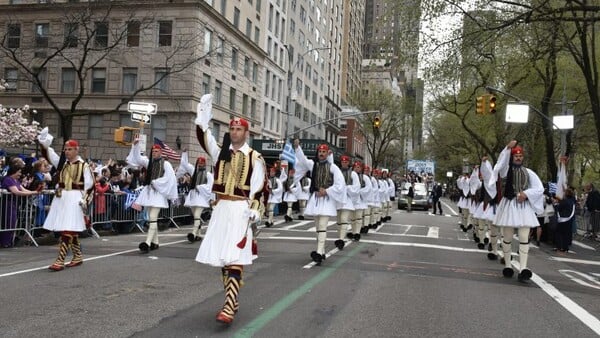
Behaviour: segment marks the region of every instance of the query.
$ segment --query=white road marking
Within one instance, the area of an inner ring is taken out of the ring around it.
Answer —
[[[593,276],[588,275],[584,273],[573,270],[562,269],[558,272],[564,275],[564,276],[581,285],[589,287],[600,290],[600,281]],[[585,279],[591,283],[589,283],[581,279],[581,278]]]
[[[565,262],[570,263],[574,263],[592,265],[600,265],[600,261],[587,260],[575,259],[570,258],[562,257],[551,256],[549,259],[551,260]]]
[[[580,242],[576,240],[572,240],[572,244],[590,250],[595,251],[597,250],[593,247]]]
[[[533,273],[531,281],[538,285],[541,289],[573,315],[597,334],[600,335],[600,320],[591,314],[586,310],[566,296],[552,285],[547,282],[535,273]],[[520,266],[518,262],[514,261],[511,263],[516,269],[520,271]]]
[[[433,238],[439,238],[439,227],[431,226],[430,228],[429,226],[428,232],[426,237]]]

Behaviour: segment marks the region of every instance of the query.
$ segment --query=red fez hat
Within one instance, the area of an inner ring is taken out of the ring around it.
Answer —
[[[70,139],[65,142],[65,146],[70,147],[79,147],[79,145],[77,141],[72,139]]]
[[[353,165],[353,166],[357,167],[355,166],[362,167],[362,163],[359,161],[355,161]]]
[[[342,155],[340,159],[341,161],[345,161],[349,162],[350,160],[349,156],[345,155]]]
[[[366,171],[370,171],[371,170],[371,166],[370,168],[369,166],[365,164],[364,166],[364,170]]]
[[[202,165],[206,164],[206,158],[202,156],[199,156],[198,159],[198,163]]]
[[[372,170],[372,172],[374,175],[378,175],[380,174],[380,170],[376,168]]]
[[[524,154],[523,150],[520,146],[516,146],[511,149],[511,155],[520,154]]]
[[[234,117],[230,122],[230,128],[234,126],[241,126],[245,128],[247,130],[249,129],[249,125],[247,120],[244,119],[239,117]]]
[[[317,150],[324,150],[328,151],[329,149],[328,145],[326,144],[320,144],[317,148]]]
[[[152,150],[157,149],[162,150],[162,149],[159,144],[155,144],[152,146]]]

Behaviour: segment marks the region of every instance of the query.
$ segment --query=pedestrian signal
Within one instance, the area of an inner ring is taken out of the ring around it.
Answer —
[[[376,116],[374,119],[373,124],[373,128],[375,129],[379,129],[381,125],[381,121],[379,117]]]
[[[480,96],[478,96],[476,100],[476,114],[479,115],[484,115],[486,112],[486,101],[485,103],[486,96],[484,95]]]

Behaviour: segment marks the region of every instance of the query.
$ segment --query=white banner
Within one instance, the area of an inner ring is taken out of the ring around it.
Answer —
[[[407,172],[411,172],[412,171],[418,174],[424,173],[433,174],[435,173],[435,162],[430,160],[408,160],[407,163]]]

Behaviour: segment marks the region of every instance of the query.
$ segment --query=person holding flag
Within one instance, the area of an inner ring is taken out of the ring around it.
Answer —
[[[83,261],[81,247],[78,234],[87,228],[84,212],[93,196],[94,183],[94,177],[90,168],[79,155],[79,145],[76,140],[70,139],[65,142],[60,158],[50,145],[54,137],[48,133],[47,126],[37,137],[42,149],[42,156],[57,168],[56,174],[58,179],[54,197],[51,203],[49,212],[43,226],[46,230],[60,232],[59,245],[59,253],[56,261],[48,268],[53,271],[60,271],[65,269],[64,261],[68,251],[72,250],[73,258],[65,267],[73,267],[81,265]]]
[[[212,189],[216,196],[216,201],[207,230],[196,257],[197,262],[221,268],[221,278],[225,292],[225,303],[216,316],[217,321],[224,324],[231,324],[239,308],[238,296],[242,281],[242,275],[245,265],[251,265],[257,255],[251,223],[259,221],[263,208],[263,198],[265,194],[266,174],[266,165],[261,154],[250,147],[247,142],[249,135],[249,124],[247,120],[237,117],[230,120],[229,133],[225,134],[222,146],[218,145],[212,133],[208,130],[212,116],[212,94],[204,94],[197,108],[197,116],[195,120],[197,138],[201,146],[214,161],[214,181]]]
[[[178,199],[177,186],[177,179],[171,163],[163,157],[162,148],[160,144],[153,144],[150,158],[146,157],[141,154],[142,150],[139,144],[139,139],[135,139],[129,154],[126,159],[129,165],[146,169],[145,180],[145,186],[134,203],[134,205],[146,207],[148,215],[148,228],[146,240],[140,243],[138,247],[141,253],[147,253],[151,250],[159,249],[158,226],[158,216],[161,209],[169,207],[169,200],[174,201]]]
[[[185,199],[184,206],[188,207],[193,211],[194,222],[192,232],[187,234],[187,238],[190,243],[201,240],[200,234],[201,216],[203,210],[210,207],[210,202],[213,198],[212,187],[214,179],[212,173],[206,170],[206,158],[202,156],[197,158],[195,165],[189,164],[188,155],[186,151],[184,151],[181,157],[180,168],[183,173],[181,174],[187,173],[191,175],[191,188]]]

